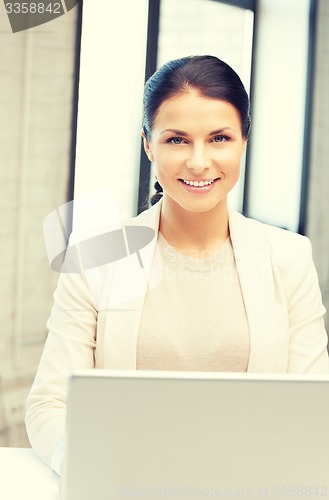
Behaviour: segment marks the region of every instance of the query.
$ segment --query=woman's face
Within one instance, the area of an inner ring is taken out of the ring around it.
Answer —
[[[158,110],[151,134],[150,143],[144,138],[144,147],[149,159],[154,165],[157,178],[163,189],[164,203],[169,203],[193,212],[202,212],[210,210],[218,204],[226,203],[227,195],[239,179],[241,158],[247,141],[242,137],[240,117],[235,107],[226,101],[205,97],[192,90],[182,94],[178,94],[162,103]]]

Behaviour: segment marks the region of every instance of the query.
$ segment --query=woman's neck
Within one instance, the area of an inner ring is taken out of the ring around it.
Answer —
[[[187,254],[191,252],[216,251],[222,245],[223,245],[229,236],[228,212],[226,199],[219,203],[211,210],[204,212],[190,212],[171,200],[167,200],[164,196],[162,204],[159,229],[161,233],[171,246],[175,247],[180,252]]]

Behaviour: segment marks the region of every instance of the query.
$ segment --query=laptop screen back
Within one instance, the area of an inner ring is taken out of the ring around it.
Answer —
[[[65,500],[117,500],[121,498],[173,498],[177,499],[202,498],[279,498],[318,499],[329,496],[329,378],[292,376],[181,372],[129,372],[93,370],[76,374],[70,379],[66,467],[64,482]]]

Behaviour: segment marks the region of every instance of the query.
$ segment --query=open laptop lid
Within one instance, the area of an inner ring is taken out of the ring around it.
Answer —
[[[170,498],[181,499],[210,497],[225,498],[246,497],[251,499],[295,497],[301,499],[329,497],[329,377],[315,376],[237,374],[205,372],[131,372],[92,370],[74,373],[69,383],[68,423],[66,469],[64,481],[65,500],[117,500],[121,498]]]

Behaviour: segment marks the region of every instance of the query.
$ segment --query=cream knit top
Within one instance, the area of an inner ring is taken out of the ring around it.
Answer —
[[[248,366],[250,342],[248,324],[232,246],[230,239],[214,253],[198,258],[184,255],[172,248],[159,231],[158,241],[163,267],[163,277],[159,284],[148,291],[145,299],[139,331],[137,350],[137,369],[200,371],[234,371],[245,372]]]

